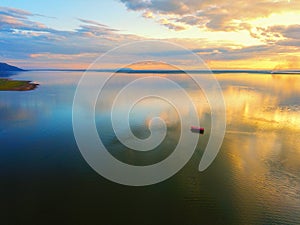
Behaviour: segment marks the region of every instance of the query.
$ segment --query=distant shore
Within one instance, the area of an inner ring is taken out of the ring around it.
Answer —
[[[209,73],[218,74],[236,74],[240,73],[257,74],[261,74],[280,75],[284,74],[293,75],[300,75],[300,70],[245,70],[235,70],[231,69],[225,70],[218,70],[214,69],[210,70],[175,70],[153,69],[141,69],[141,70],[126,68],[123,68],[119,69],[88,69],[90,70],[84,69],[30,69],[26,71],[43,72],[97,72],[107,72],[114,73],[143,74],[159,74],[163,73],[168,74],[183,74],[187,73],[194,74],[205,74]]]
[[[0,78],[0,91],[26,91],[33,90],[39,85],[35,83],[30,82],[32,81],[27,81],[13,80],[4,78]]]

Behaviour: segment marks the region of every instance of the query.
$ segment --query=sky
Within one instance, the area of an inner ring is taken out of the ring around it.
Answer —
[[[69,0],[60,1],[56,0],[49,1],[27,0],[0,0],[0,62],[6,62],[26,69],[41,68],[68,68],[73,69],[86,68],[97,58],[108,51],[119,46],[137,41],[150,40],[159,40],[171,42],[184,47],[196,54],[212,69],[267,69],[271,70],[290,69],[300,69],[300,0],[237,0],[233,1],[219,0]],[[174,53],[167,48],[154,46],[152,50],[156,55],[177,58],[177,63],[187,64],[180,52]],[[125,57],[133,57],[130,53],[119,54],[119,59],[109,62],[104,66],[108,68],[118,67],[118,61]]]

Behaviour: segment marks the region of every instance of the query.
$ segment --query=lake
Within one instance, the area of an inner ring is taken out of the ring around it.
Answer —
[[[72,107],[75,90],[83,72],[48,72],[28,71],[12,76],[13,79],[31,80],[41,84],[36,90],[25,92],[0,92],[0,166],[1,224],[150,224],[183,224],[187,225],[208,224],[300,224],[300,76],[284,74],[280,75],[239,73],[217,74],[216,77],[222,88],[226,106],[227,127],[223,143],[219,153],[209,168],[202,172],[198,172],[198,166],[209,137],[211,120],[209,106],[203,94],[193,83],[179,74],[165,74],[153,75],[172,79],[187,91],[195,103],[201,124],[207,131],[201,136],[191,159],[181,170],[169,179],[154,185],[138,187],[121,185],[105,179],[93,170],[82,157],[75,140],[72,125]],[[176,110],[165,102],[155,98],[144,99],[131,110],[130,125],[133,133],[141,139],[149,136],[148,124],[153,116],[158,116],[166,121],[167,131],[166,138],[154,151],[144,152],[136,152],[123,146],[116,137],[111,126],[109,109],[116,94],[127,83],[141,76],[151,76],[151,74],[118,74],[107,86],[96,105],[95,118],[99,135],[110,153],[119,160],[134,165],[149,165],[160,161],[170,156],[178,141],[181,128]],[[174,89],[154,83],[149,85],[156,91],[166,92],[179,101],[184,102]],[[126,104],[126,99],[119,106],[119,119],[125,115],[122,109]],[[89,76],[93,77],[102,76],[100,72],[90,72]]]

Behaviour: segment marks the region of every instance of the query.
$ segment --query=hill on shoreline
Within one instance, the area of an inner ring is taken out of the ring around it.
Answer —
[[[8,77],[16,73],[17,72],[26,71],[22,69],[15,66],[9,65],[10,64],[0,62],[0,77]]]
[[[12,80],[7,77],[17,74],[19,72],[24,71],[26,71],[22,69],[14,66],[12,66],[6,63],[1,63],[0,61],[0,91],[27,91],[35,89],[35,88],[39,85],[35,83],[31,83],[31,81],[17,80]]]
[[[24,70],[15,66],[9,65],[10,64],[0,62],[0,70],[1,72],[14,71],[24,71]]]

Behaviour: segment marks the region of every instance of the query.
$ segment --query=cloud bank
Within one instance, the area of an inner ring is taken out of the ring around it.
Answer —
[[[139,11],[143,17],[156,21],[161,25],[175,31],[180,32],[191,27],[196,27],[200,30],[208,30],[212,32],[233,32],[247,31],[251,37],[263,41],[260,45],[252,46],[230,45],[224,42],[212,42],[208,39],[186,38],[162,39],[167,41],[171,41],[185,46],[198,55],[213,68],[274,68],[279,64],[283,67],[299,67],[300,55],[300,25],[293,21],[296,24],[269,24],[261,26],[252,21],[260,17],[266,17],[271,14],[291,11],[291,4],[287,1],[255,0],[251,2],[243,1],[235,1],[233,5],[232,1],[210,0],[187,0],[183,1],[167,0],[121,0],[128,10]],[[109,50],[120,45],[135,41],[148,39],[142,36],[129,34],[96,21],[83,18],[77,18],[79,25],[75,30],[59,30],[49,27],[38,21],[39,17],[44,16],[19,9],[0,7],[0,61],[10,62],[28,68],[85,68],[99,56]],[[182,58],[179,52],[175,53],[166,49],[153,49],[153,55]],[[296,11],[299,9],[300,1],[293,4],[292,10]],[[143,55],[142,48],[131,54]],[[125,53],[119,58],[133,56]]]
[[[250,1],[238,0],[234,1],[214,0],[120,0],[129,10],[140,11],[146,11],[154,15],[163,17],[167,19],[172,19],[176,22],[179,22],[185,25],[198,26],[213,30],[236,30],[245,29],[249,20],[251,20],[262,17],[267,17],[273,14],[279,14],[288,11],[292,11],[299,12],[300,8],[300,1],[284,0],[256,0]]]

